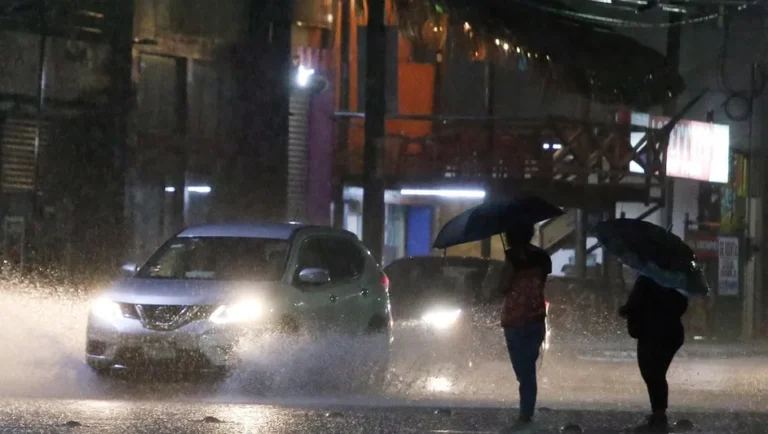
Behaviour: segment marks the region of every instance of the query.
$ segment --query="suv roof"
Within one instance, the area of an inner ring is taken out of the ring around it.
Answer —
[[[301,224],[297,223],[221,223],[219,224],[210,224],[202,225],[186,229],[176,236],[181,237],[232,237],[255,238],[262,238],[282,240],[289,240],[297,231],[305,229],[321,229],[347,235],[355,235],[350,232],[337,229],[331,227]]]

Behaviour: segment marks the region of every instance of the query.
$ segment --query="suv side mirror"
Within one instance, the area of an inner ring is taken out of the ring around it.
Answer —
[[[326,284],[330,282],[330,276],[328,271],[323,269],[317,268],[308,268],[301,271],[300,272],[298,277],[300,282],[305,284],[314,285],[321,285]]]
[[[134,263],[127,263],[129,264],[125,264],[121,267],[124,277],[133,277],[137,271],[138,266]]]

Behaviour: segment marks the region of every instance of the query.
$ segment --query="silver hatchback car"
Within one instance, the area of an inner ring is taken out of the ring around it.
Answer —
[[[355,334],[371,333],[385,341],[381,361],[388,360],[391,324],[387,277],[364,245],[352,233],[332,228],[294,224],[219,224],[189,228],[167,242],[141,267],[126,266],[130,276],[101,294],[92,303],[87,329],[86,359],[89,366],[99,373],[155,367],[183,370],[227,372],[238,364],[237,349],[242,337],[257,338],[274,333],[332,333]]]

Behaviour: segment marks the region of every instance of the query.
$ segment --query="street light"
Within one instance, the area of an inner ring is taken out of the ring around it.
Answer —
[[[297,83],[299,87],[306,87],[309,83],[312,76],[314,75],[315,71],[314,69],[305,68],[303,65],[299,65],[296,77]]]
[[[473,199],[481,199],[486,196],[486,192],[483,190],[468,190],[462,189],[458,190],[448,189],[401,189],[400,194],[404,196],[434,196],[446,198]]]

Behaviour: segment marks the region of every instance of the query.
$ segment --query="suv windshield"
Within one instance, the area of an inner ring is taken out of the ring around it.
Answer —
[[[161,247],[137,273],[138,278],[204,280],[239,280],[276,281],[281,278],[285,266],[289,243],[285,240],[255,238],[209,237],[194,238],[190,237],[180,237],[171,240]]]

